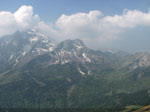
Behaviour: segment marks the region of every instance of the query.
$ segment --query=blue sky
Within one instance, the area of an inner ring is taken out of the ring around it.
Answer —
[[[150,39],[150,0],[0,0],[0,36],[11,34],[18,30],[22,31],[31,28],[35,28],[43,33],[44,33],[59,41],[67,39],[82,39],[88,47],[95,49],[112,49],[123,50],[131,52],[136,51],[134,52],[145,51],[150,51],[150,43],[149,45]]]
[[[63,13],[67,15],[68,15],[79,12],[87,12],[91,10],[99,10],[105,14],[105,15],[109,15],[120,14],[126,8],[131,10],[136,9],[146,12],[150,7],[150,0],[0,0],[0,11],[9,11],[13,12],[17,10],[20,6],[25,5],[29,5],[33,6],[34,10],[34,14],[35,13],[39,14],[43,21],[56,21]]]

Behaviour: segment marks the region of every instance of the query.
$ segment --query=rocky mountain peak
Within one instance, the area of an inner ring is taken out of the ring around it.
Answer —
[[[85,48],[85,46],[82,40],[78,39],[74,39],[76,40],[66,40],[62,42],[58,45],[57,49],[63,49],[69,51],[70,50],[74,50],[72,49],[76,50],[79,50],[83,48]]]
[[[0,43],[0,61],[2,64],[2,65],[0,64],[0,66],[4,66],[3,65],[4,64],[8,65],[7,64],[12,68],[16,68],[18,66],[23,65],[27,62],[39,55],[44,54],[48,52],[50,52],[54,50],[56,46],[56,42],[51,38],[50,37],[45,35],[34,29],[30,29],[32,30],[21,31],[23,32],[19,31],[15,32],[14,34],[2,37],[1,36]]]

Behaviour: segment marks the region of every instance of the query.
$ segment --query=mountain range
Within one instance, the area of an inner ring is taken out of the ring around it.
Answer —
[[[150,54],[146,52],[141,52],[133,54],[128,53],[121,51],[113,52],[107,51],[93,50],[87,47],[82,40],[78,39],[72,40],[66,40],[58,43],[54,39],[49,36],[45,35],[34,29],[31,30],[21,31],[14,32],[14,34],[5,36],[0,38],[0,107],[3,108],[115,108],[122,109],[130,105],[138,105],[142,106],[146,105],[150,103]]]

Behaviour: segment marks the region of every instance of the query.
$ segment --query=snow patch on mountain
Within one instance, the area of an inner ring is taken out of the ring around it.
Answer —
[[[18,56],[15,61],[15,64],[13,65],[13,69],[15,69],[17,64],[19,63],[19,60],[20,56]]]
[[[14,56],[13,54],[12,54],[9,59],[10,60],[12,60]]]
[[[88,75],[91,75],[91,71],[89,69],[88,71]]]
[[[80,68],[78,68],[79,73],[81,73],[84,77],[85,73],[83,71],[82,72]]]
[[[74,44],[75,47],[79,50],[82,48],[84,48],[80,45]]]
[[[51,64],[58,64],[59,62],[59,60],[56,60],[56,61]]]
[[[63,49],[62,48],[60,52],[57,53],[61,56],[63,56],[67,54],[71,55],[71,52],[69,52]]]
[[[71,62],[71,60],[65,60],[65,59],[61,61],[61,64],[65,64]]]
[[[29,39],[30,43],[37,42],[38,41],[38,37],[33,37],[35,38],[31,38]]]
[[[49,50],[50,52],[54,50],[54,47],[49,47]]]
[[[22,53],[23,58],[26,54],[26,52],[24,50]]]
[[[88,62],[91,62],[90,57],[89,59],[85,53],[82,54],[84,60]]]

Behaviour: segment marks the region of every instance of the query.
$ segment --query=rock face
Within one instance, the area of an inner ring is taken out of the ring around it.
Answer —
[[[42,67],[44,67],[43,62],[45,65],[46,66],[57,64],[76,63],[76,66],[78,70],[82,75],[86,74],[90,75],[93,68],[94,71],[95,67],[99,67],[100,70],[109,69],[113,69],[113,64],[111,60],[112,59],[107,58],[103,53],[99,51],[95,51],[88,48],[84,45],[83,41],[78,39],[74,40],[67,40],[62,42],[58,44],[51,38],[45,35],[40,33],[37,31],[33,29],[34,30],[30,30],[23,32],[19,32],[19,31],[12,35],[1,38],[0,43],[0,59],[1,65],[0,63],[1,69],[2,67],[1,72],[11,69],[22,67],[29,62],[31,63],[35,61],[42,61],[37,63],[41,63]],[[86,73],[83,72],[80,67],[77,66],[80,64],[85,67],[84,68],[86,72]],[[44,59],[46,62],[44,63]],[[38,60],[41,59],[42,57],[42,60]],[[7,66],[2,66],[5,65]]]
[[[49,37],[45,35],[40,33],[37,31],[33,29],[34,30],[30,30],[23,32],[19,32],[19,31],[13,34],[14,35],[9,35],[1,38],[0,41],[0,63],[1,71],[8,69],[14,69],[20,66],[24,66],[23,65],[31,60],[36,57],[42,54],[53,51],[53,50],[56,46],[56,44],[54,40]]]
[[[26,107],[34,107],[38,108],[40,107],[45,108],[50,107],[54,108],[77,107],[88,107],[115,106],[120,107],[128,105],[137,103],[138,101],[138,104],[150,103],[149,93],[150,83],[150,53],[142,53],[130,54],[123,52],[97,51],[90,49],[84,45],[83,41],[78,39],[72,40],[66,40],[59,43],[55,42],[55,40],[39,32],[34,29],[21,32],[17,32],[12,35],[5,36],[0,38],[0,107],[6,108],[15,107],[13,108]],[[141,97],[145,100],[141,103]],[[130,99],[129,101],[125,99]]]
[[[129,64],[131,65],[131,69],[135,69],[139,67],[146,67],[150,66],[150,54],[145,52],[140,52],[142,53],[136,53],[132,58],[132,60]]]
[[[68,40],[64,41],[59,44],[58,45],[52,52],[46,53],[42,55],[41,55],[34,59],[30,61],[29,65],[33,65],[32,67],[30,66],[30,68],[34,68],[35,64],[36,66],[44,68],[53,65],[57,65],[57,64],[61,65],[68,64],[74,64],[74,66],[78,71],[81,75],[90,75],[94,74],[98,69],[99,73],[101,71],[110,71],[114,69],[115,65],[116,64],[113,64],[112,60],[105,56],[104,53],[97,51],[92,50],[88,48],[84,45],[83,41],[77,39],[75,40]]]

